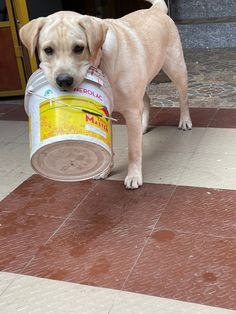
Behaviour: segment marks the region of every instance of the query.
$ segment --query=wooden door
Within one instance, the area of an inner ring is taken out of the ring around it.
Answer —
[[[8,96],[23,95],[25,87],[26,82],[25,77],[23,66],[22,55],[22,50],[19,44],[15,21],[14,19],[11,1],[9,0],[0,0],[0,96]]]

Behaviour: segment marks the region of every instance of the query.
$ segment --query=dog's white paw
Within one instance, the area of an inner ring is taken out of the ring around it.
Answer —
[[[141,174],[140,176],[133,176],[127,175],[124,182],[126,188],[129,189],[136,189],[143,185],[143,182]]]
[[[192,128],[192,123],[190,119],[185,119],[187,120],[180,120],[178,128],[185,131],[186,130],[191,130]]]

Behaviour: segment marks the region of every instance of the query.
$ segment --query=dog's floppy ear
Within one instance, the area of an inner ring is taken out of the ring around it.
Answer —
[[[38,40],[39,33],[42,27],[44,26],[46,18],[45,17],[41,17],[31,21],[22,27],[19,32],[20,38],[22,42],[28,50],[31,56],[34,54]]]
[[[95,59],[99,50],[102,46],[105,40],[107,31],[108,31],[108,27],[101,21],[100,20],[85,16],[79,20],[79,24],[84,30],[86,35],[88,46],[89,51],[92,58],[93,59]]]

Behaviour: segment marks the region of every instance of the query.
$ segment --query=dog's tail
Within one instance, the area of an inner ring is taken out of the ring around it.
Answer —
[[[161,10],[165,13],[167,14],[168,12],[168,8],[164,0],[145,0],[147,1],[151,3],[152,3],[153,6],[158,6],[160,9]]]

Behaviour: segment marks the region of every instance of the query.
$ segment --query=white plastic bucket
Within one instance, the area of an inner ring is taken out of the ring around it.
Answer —
[[[41,175],[48,178],[59,181],[80,181],[96,177],[110,167],[112,160],[112,132],[111,128],[112,96],[110,85],[101,71],[92,67],[89,70],[82,84],[72,92],[61,91],[49,85],[44,75],[42,70],[38,70],[32,74],[27,84],[25,99],[25,109],[29,117],[29,127],[30,149],[31,164],[34,170]]]

